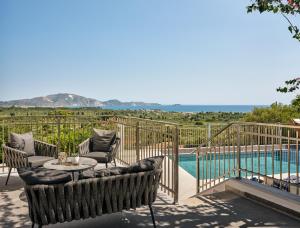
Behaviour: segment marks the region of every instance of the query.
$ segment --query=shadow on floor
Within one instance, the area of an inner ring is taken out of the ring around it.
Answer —
[[[158,227],[243,227],[256,226],[283,227],[300,227],[300,222],[296,220],[267,208],[229,192],[223,192],[208,196],[200,196],[191,198],[179,205],[173,205],[170,199],[164,193],[159,193],[157,200],[153,207]],[[21,180],[14,176],[11,183],[16,184],[15,188],[10,186],[0,190],[0,227],[30,227],[30,223],[28,215],[27,204],[24,198]],[[45,226],[46,227],[68,227],[72,228],[93,227],[100,227],[125,228],[140,227],[144,228],[148,227],[152,227],[152,223],[150,213],[148,207],[144,207],[137,210],[101,216],[94,219],[81,220],[68,223]],[[3,183],[1,177],[0,178],[1,183]]]
[[[7,177],[6,175],[1,175],[0,178],[0,192],[9,192],[18,190],[23,188],[23,183],[17,175],[18,174],[14,174],[10,176],[9,180],[7,185],[5,185],[5,184]]]
[[[23,183],[19,177],[15,175],[11,175],[7,186],[5,187],[6,175],[1,175],[0,178],[0,227],[6,228],[19,227],[30,227],[30,223],[29,219],[28,214],[27,202],[23,187]]]
[[[300,223],[298,221],[259,205],[253,202],[235,195],[235,194],[226,192],[207,197],[197,197],[189,200],[183,205],[176,205],[161,203],[165,201],[164,196],[160,195],[157,200],[154,207],[154,211],[157,221],[158,227],[221,227],[265,227],[299,227]],[[83,226],[94,227],[120,227],[124,228],[137,227],[152,227],[150,214],[147,207],[136,211],[107,215],[95,219],[91,219],[84,221],[74,222],[67,224],[58,224],[50,227],[63,227],[78,228]]]

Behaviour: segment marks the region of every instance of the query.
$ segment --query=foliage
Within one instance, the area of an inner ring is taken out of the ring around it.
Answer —
[[[277,91],[283,93],[294,92],[294,91],[299,89],[300,82],[300,78],[296,78],[294,79],[285,81],[285,86],[277,88]]]
[[[295,108],[297,112],[300,112],[300,95],[297,95],[295,99],[293,99],[291,103],[294,108]]]
[[[289,124],[291,123],[291,119],[295,118],[299,118],[299,113],[298,111],[300,107],[299,105],[300,101],[299,96],[296,102],[296,100],[295,99],[294,105],[287,105],[279,104],[275,103],[270,106],[272,107],[262,108],[256,108],[251,112],[246,114],[243,120],[249,122],[273,123],[280,123]]]
[[[281,14],[288,23],[288,29],[292,35],[292,37],[300,42],[300,31],[298,27],[292,23],[292,21],[288,18],[288,14],[294,16],[298,14],[299,16],[300,12],[300,0],[254,0],[252,4],[247,7],[247,13],[251,13],[255,11],[259,11],[261,13],[268,12],[276,14]],[[285,86],[277,88],[277,91],[282,93],[293,92],[298,89],[299,89],[300,82],[300,78],[296,78],[289,80],[285,81]]]
[[[188,125],[202,125],[208,122],[222,122],[220,123],[227,122],[238,121],[245,115],[244,113],[234,112],[204,112],[194,113],[172,112],[166,112],[158,110],[107,110],[95,108],[82,108],[78,109],[66,108],[21,108],[14,107],[10,108],[0,108],[0,116],[30,116],[49,115],[78,116],[91,116],[114,115],[125,116],[142,118],[160,121],[174,122],[179,124]]]
[[[71,154],[75,151],[78,144],[91,135],[91,129],[98,126],[99,128],[110,129],[112,126],[103,121],[99,121],[99,119],[104,120],[102,116],[112,116],[116,115],[121,116],[135,117],[155,120],[160,121],[174,122],[184,125],[196,126],[200,127],[208,122],[227,122],[236,121],[242,118],[246,114],[242,113],[216,113],[210,112],[204,113],[191,113],[169,112],[165,112],[157,110],[152,111],[140,110],[106,110],[94,108],[82,108],[78,109],[66,108],[21,108],[13,107],[9,108],[0,108],[0,117],[6,117],[14,116],[14,122],[28,122],[26,125],[14,124],[9,129],[6,127],[2,129],[2,125],[0,122],[0,132],[5,132],[4,139],[7,143],[8,131],[22,132],[33,131],[39,140],[48,142],[54,144],[58,144],[58,129],[57,124],[56,115],[61,115],[60,136],[60,149]],[[90,119],[97,119],[97,122],[89,122],[78,124],[74,124],[76,118],[84,119],[87,117],[93,117]],[[0,143],[2,144],[3,137],[0,136]],[[189,141],[197,139],[191,136]],[[48,118],[37,118],[40,116],[45,116]],[[1,148],[0,150],[0,162],[1,160]],[[6,119],[2,118],[1,122]],[[202,129],[206,129],[204,125]]]
[[[287,15],[295,15],[300,14],[300,0],[254,0],[252,4],[246,8],[248,13],[252,13],[254,11],[259,11],[260,13],[269,12],[277,14],[281,14],[286,20],[289,24],[288,29],[292,35],[292,37],[300,42],[300,31],[298,27],[291,22]]]

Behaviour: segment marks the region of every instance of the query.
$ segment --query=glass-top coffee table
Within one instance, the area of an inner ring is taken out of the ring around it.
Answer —
[[[85,170],[92,169],[97,165],[97,161],[95,159],[89,158],[80,157],[79,159],[79,163],[78,164],[74,164],[70,162],[66,162],[62,164],[59,164],[58,159],[54,159],[46,162],[44,163],[43,167],[47,169],[58,170],[70,172],[72,173],[72,177],[74,181],[75,180],[74,175],[75,172],[79,172],[79,173]]]

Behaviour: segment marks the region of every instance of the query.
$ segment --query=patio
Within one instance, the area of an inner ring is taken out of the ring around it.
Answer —
[[[166,156],[162,165],[163,172],[157,199],[153,205],[156,222],[158,227],[200,227],[204,226],[227,227],[263,226],[284,227],[299,227],[300,222],[289,214],[285,215],[261,204],[243,197],[235,191],[226,189],[220,191],[216,189],[218,185],[224,183],[229,177],[235,178],[243,171],[249,174],[256,174],[252,169],[240,166],[241,159],[240,155],[251,148],[251,157],[257,150],[263,154],[258,161],[265,159],[268,152],[266,143],[272,142],[270,147],[274,156],[274,148],[279,144],[281,149],[284,145],[281,141],[277,143],[273,140],[267,140],[268,137],[277,139],[278,135],[265,135],[264,147],[254,146],[249,147],[249,143],[245,137],[239,142],[225,140],[229,137],[241,138],[239,126],[228,125],[225,129],[218,129],[218,134],[207,140],[208,136],[201,138],[196,144],[202,151],[193,151],[198,158],[195,170],[198,170],[196,178],[179,165],[179,144],[185,145],[181,140],[185,139],[183,134],[180,134],[178,127],[164,123],[138,119],[107,117],[79,119],[59,117],[38,118],[32,125],[32,119],[26,117],[13,121],[9,119],[2,126],[3,132],[1,141],[7,141],[9,132],[21,132],[32,131],[37,138],[57,145],[62,151],[66,151],[70,154],[75,151],[78,145],[85,137],[89,136],[93,127],[105,128],[112,127],[118,131],[121,143],[117,158],[117,166],[132,164],[138,160],[152,156],[161,155]],[[4,185],[8,171],[7,167],[2,169],[1,164],[0,177],[0,227],[30,227],[31,223],[28,213],[28,206],[22,182],[15,170],[13,170],[8,186]],[[138,209],[98,217],[94,219],[79,220],[48,226],[51,227],[81,227],[87,225],[91,227],[153,227],[148,206]],[[281,176],[277,176],[272,168],[273,176],[264,176],[261,171],[260,175],[265,184],[269,185],[268,180],[273,184],[273,177],[282,180],[285,173],[281,170]],[[288,145],[287,157],[292,165],[294,161],[298,167],[298,151],[293,155]],[[220,161],[224,159],[226,154],[233,156],[233,163],[228,163],[231,167],[221,165]],[[289,183],[290,191],[297,195],[300,186]],[[196,130],[188,136],[187,141],[198,140]],[[292,166],[286,166],[286,172],[289,177],[294,170]],[[242,134],[256,135],[256,132],[248,132],[245,124]],[[95,169],[105,168],[105,164],[98,164]],[[287,145],[293,144],[292,138],[288,138]],[[210,142],[210,146],[203,145],[200,141]],[[210,191],[210,195],[202,195],[206,190]],[[211,164],[215,166],[206,166],[202,164]],[[260,139],[256,138],[257,143],[260,143]],[[222,154],[222,159],[217,159]],[[223,145],[229,145],[226,149]],[[263,166],[264,170],[269,167]],[[217,172],[211,171],[216,168]],[[200,193],[194,196],[195,192]]]
[[[174,205],[172,199],[165,194],[160,192],[157,200],[154,204],[154,211],[156,218],[158,227],[209,227],[213,226],[218,227],[236,227],[261,226],[284,227],[295,227],[299,226],[299,221],[260,205],[245,198],[239,196],[231,192],[222,192],[207,196],[192,197],[182,201],[178,204]],[[31,223],[28,214],[28,209],[25,195],[23,191],[22,182],[15,172],[13,172],[9,185],[4,187],[3,184],[7,175],[1,174],[0,179],[1,186],[0,197],[1,206],[0,209],[0,227],[31,227]],[[52,225],[47,227],[80,227],[84,226],[93,227],[152,227],[151,217],[148,208],[146,207],[138,210],[101,216],[94,219],[81,220],[68,223]]]

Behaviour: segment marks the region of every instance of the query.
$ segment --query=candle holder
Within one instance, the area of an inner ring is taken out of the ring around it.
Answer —
[[[80,158],[78,153],[72,153],[70,158],[69,159],[70,162],[74,165],[79,165],[79,162]]]

